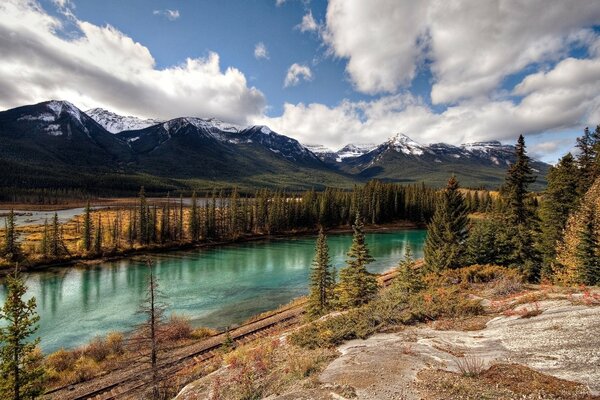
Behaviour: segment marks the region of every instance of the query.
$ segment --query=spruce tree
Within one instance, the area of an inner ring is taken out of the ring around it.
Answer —
[[[192,195],[192,202],[190,211],[189,222],[189,226],[191,239],[194,243],[200,239],[200,229],[198,209],[197,202],[197,196],[195,190]]]
[[[18,241],[18,233],[16,229],[15,222],[15,218],[14,211],[11,209],[5,220],[5,229],[4,244],[2,250],[2,255],[6,258],[11,261],[16,261],[20,258],[21,254],[21,250],[20,245]]]
[[[529,281],[537,281],[540,277],[540,256],[535,241],[539,228],[537,218],[533,210],[533,206],[528,200],[528,188],[535,180],[526,149],[524,137],[520,134],[516,147],[516,162],[509,167],[504,185],[501,190],[503,206],[502,212],[505,222],[511,230],[513,252],[511,266],[518,268]]]
[[[88,201],[85,208],[84,213],[83,229],[82,242],[83,251],[88,252],[91,250],[92,242],[92,224],[91,217],[90,202]]]
[[[60,226],[57,213],[55,212],[53,217],[50,235],[49,252],[52,257],[59,257],[67,253],[67,250],[63,242],[61,232]]]
[[[599,146],[595,134],[591,133],[588,127],[586,127],[582,136],[577,138],[577,147],[579,151],[577,158],[577,162],[579,170],[578,177],[578,192],[580,196],[583,196],[591,186],[595,179],[594,177],[596,170],[595,162],[598,155],[596,152]]]
[[[103,235],[102,224],[101,216],[99,213],[94,239],[94,253],[97,255],[101,254],[102,250]]]
[[[316,244],[315,255],[312,267],[309,286],[310,290],[307,307],[307,312],[312,316],[317,316],[321,315],[330,309],[333,297],[333,291],[335,283],[335,277],[333,272],[329,255],[329,249],[327,243],[327,239],[322,229],[320,229]]]
[[[596,236],[594,220],[595,217],[593,208],[588,208],[586,212],[583,226],[579,235],[579,242],[576,248],[577,265],[578,275],[577,280],[586,285],[596,285],[600,284],[600,243]]]
[[[531,211],[527,204],[528,188],[535,180],[532,169],[530,165],[530,159],[527,153],[523,135],[520,135],[516,145],[516,162],[509,167],[505,181],[501,191],[507,208],[507,215],[510,221],[515,225],[524,225],[529,223],[532,215]]]
[[[138,218],[138,232],[137,237],[141,244],[149,244],[149,216],[148,207],[145,195],[145,190],[143,186],[142,186],[139,193]]]
[[[43,390],[44,369],[41,363],[41,357],[36,350],[40,338],[31,339],[38,328],[39,317],[36,312],[36,301],[35,297],[25,300],[27,288],[17,268],[13,274],[9,275],[6,280],[7,292],[6,300],[0,311],[0,398],[17,400],[34,398],[40,395]]]
[[[464,199],[459,190],[459,183],[453,175],[449,180],[446,188],[438,199],[436,209],[432,219],[428,226],[427,237],[424,249],[425,262],[430,270],[439,271],[448,268],[458,268],[464,266],[466,251],[466,241],[468,234],[467,228],[468,220],[468,214]]]
[[[405,255],[399,264],[397,268],[398,273],[394,279],[391,288],[396,294],[404,296],[410,295],[418,292],[426,286],[423,281],[422,272],[420,269],[415,268],[415,263],[410,246],[406,246]]]
[[[50,240],[51,242],[49,228],[47,219],[45,219],[44,226],[41,243],[41,252],[44,258],[48,257],[50,250]]]
[[[374,260],[370,253],[365,241],[364,226],[358,213],[353,228],[354,231],[352,244],[347,256],[346,266],[340,270],[339,282],[335,289],[336,298],[340,307],[344,309],[360,306],[366,303],[373,298],[377,291],[378,285],[375,276],[367,271],[366,266]]]
[[[551,167],[548,176],[548,185],[544,194],[540,210],[542,234],[540,240],[540,248],[543,256],[542,277],[550,277],[552,270],[552,266],[555,262],[556,256],[556,248],[557,244],[562,238],[563,232],[568,218],[570,214],[575,208],[578,202],[578,185],[577,176],[578,170],[573,156],[569,153],[560,160],[556,166]]]

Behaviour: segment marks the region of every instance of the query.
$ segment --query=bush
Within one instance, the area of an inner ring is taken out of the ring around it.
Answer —
[[[91,379],[97,375],[101,370],[97,362],[90,358],[86,356],[81,356],[76,362],[74,366],[74,378],[76,383],[84,382]]]
[[[104,360],[109,356],[111,352],[111,348],[105,339],[99,337],[95,337],[83,350],[83,354],[97,362],[100,362]]]
[[[217,334],[218,333],[216,330],[208,328],[202,327],[194,329],[191,335],[193,339],[195,339],[199,340],[211,337]]]
[[[47,367],[52,369],[58,372],[62,372],[71,369],[80,355],[73,351],[68,351],[64,349],[59,350],[50,354],[46,358],[45,363]]]
[[[184,316],[172,315],[165,324],[161,328],[161,339],[168,341],[175,341],[179,340],[188,339],[192,337],[193,329],[190,322],[189,318]]]
[[[124,337],[122,333],[118,332],[112,332],[107,335],[106,342],[110,352],[110,354],[117,355],[122,355],[125,351],[124,341]]]

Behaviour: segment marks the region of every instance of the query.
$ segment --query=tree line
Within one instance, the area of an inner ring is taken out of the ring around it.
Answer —
[[[586,128],[582,137],[577,139],[578,155],[567,154],[548,172],[548,188],[540,195],[530,192],[528,188],[535,180],[523,136],[519,137],[516,147],[516,162],[509,167],[498,200],[485,218],[478,221],[471,221],[467,218],[468,202],[459,190],[459,182],[452,176],[438,202],[432,219],[428,226],[428,235],[424,250],[426,266],[432,270],[439,270],[477,264],[494,264],[518,269],[531,282],[547,281],[556,283],[596,285],[600,280],[600,125],[593,133]]]

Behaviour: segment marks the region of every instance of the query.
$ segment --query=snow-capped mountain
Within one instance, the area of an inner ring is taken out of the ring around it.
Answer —
[[[336,152],[336,161],[341,163],[344,159],[349,158],[357,157],[367,153],[371,151],[377,147],[377,145],[371,144],[347,144]]]
[[[242,127],[216,120],[191,117],[175,118],[167,121],[149,120],[120,116],[109,111],[97,109],[84,113],[71,103],[54,100],[0,112],[0,186],[9,187],[17,182],[24,187],[56,187],[91,188],[103,186],[112,190],[133,190],[140,186],[181,187],[181,179],[246,185],[252,187],[285,185],[289,187],[319,187],[336,182],[347,186],[374,178],[399,182],[426,182],[432,185],[443,185],[450,175],[455,174],[463,186],[480,187],[498,187],[504,179],[506,167],[515,160],[515,147],[492,141],[465,144],[458,146],[442,143],[423,145],[402,134],[396,134],[379,145],[347,145],[335,152],[323,146],[304,146],[294,139],[280,134],[263,125]],[[550,166],[534,160],[531,165],[538,176],[544,176]]]
[[[156,119],[143,119],[132,116],[123,116],[101,108],[94,108],[84,112],[86,114],[111,133],[118,133],[127,130],[136,130],[143,129],[150,126],[164,122]]]

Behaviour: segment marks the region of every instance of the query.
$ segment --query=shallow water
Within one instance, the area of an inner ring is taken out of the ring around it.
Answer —
[[[191,318],[195,326],[221,328],[239,323],[253,315],[276,307],[307,293],[308,275],[314,253],[315,237],[306,236],[300,238],[265,241],[186,251],[169,252],[154,256],[156,275],[168,306],[168,312],[186,315]],[[133,258],[115,262],[107,262],[91,267],[70,267],[56,268],[26,275],[29,294],[36,296],[41,321],[39,333],[42,338],[41,345],[46,353],[62,347],[74,347],[87,342],[92,338],[115,330],[124,331],[132,329],[143,317],[135,312],[144,296],[149,272],[142,259]],[[404,254],[406,245],[410,245],[416,257],[421,257],[425,230],[405,230],[393,232],[367,234],[367,243],[376,261],[369,265],[370,272],[384,272],[397,264]],[[333,265],[339,270],[343,266],[351,240],[351,234],[329,235],[328,241]],[[6,288],[0,285],[0,304],[5,300]]]

